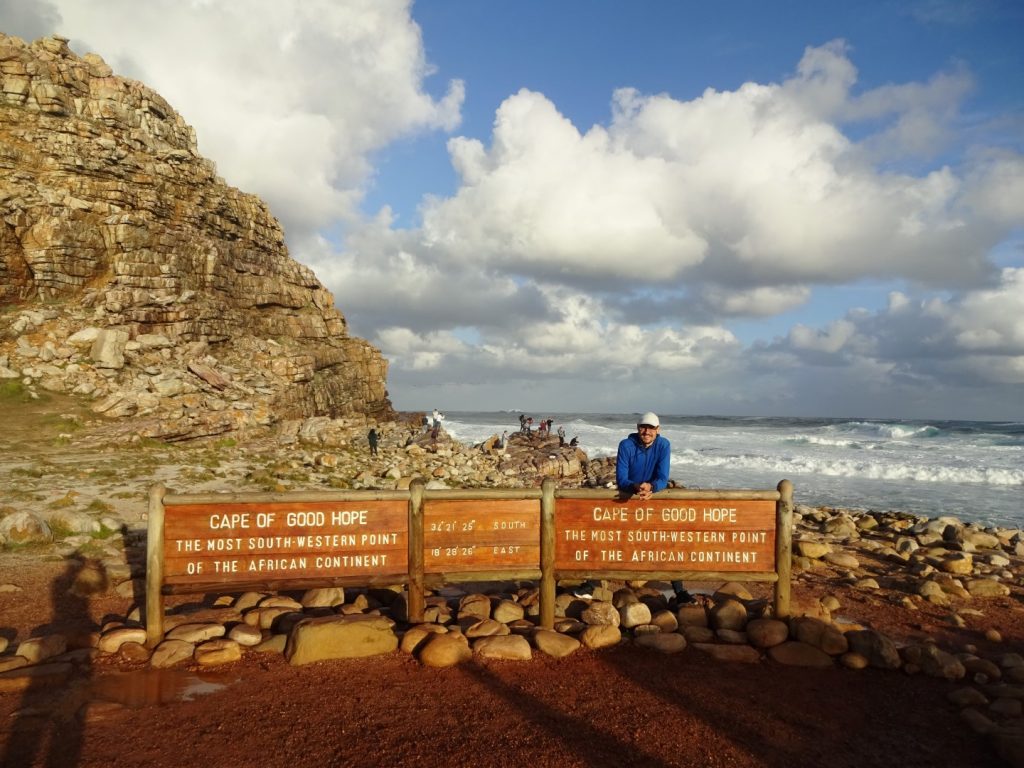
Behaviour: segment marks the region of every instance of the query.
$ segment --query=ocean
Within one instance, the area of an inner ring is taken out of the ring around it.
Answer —
[[[968,521],[1004,527],[1024,527],[1024,422],[920,421],[874,419],[681,416],[661,415],[661,434],[672,442],[672,479],[692,488],[715,489],[733,488],[774,489],[782,478],[794,483],[796,504],[840,508],[906,511],[930,517],[949,515]],[[638,414],[530,413],[536,422],[547,417],[566,428],[567,438],[575,436],[590,458],[615,455],[618,441],[634,430]],[[443,427],[455,440],[472,445],[507,429],[511,433],[520,429],[517,412],[447,412]]]

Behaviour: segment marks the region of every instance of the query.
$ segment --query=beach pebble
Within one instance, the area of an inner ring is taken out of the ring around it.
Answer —
[[[457,633],[435,634],[428,641],[423,644],[419,652],[419,661],[426,666],[443,668],[448,667],[464,662],[471,658],[473,654],[466,639]]]
[[[511,634],[508,626],[493,619],[488,618],[476,621],[464,627],[464,632],[466,637],[471,639]]]
[[[595,601],[584,610],[580,617],[582,621],[591,626],[598,625],[606,625],[618,628],[620,624],[621,619],[618,611],[611,602]]]
[[[571,636],[550,630],[539,629],[533,633],[533,643],[536,648],[547,655],[556,658],[562,658],[571,654],[580,648],[581,644],[578,640]]]
[[[473,643],[473,652],[484,658],[510,660],[529,661],[532,657],[532,652],[529,643],[524,636],[516,635],[506,635],[504,636],[494,636],[482,638]]]
[[[493,619],[506,624],[523,619],[525,616],[525,611],[523,605],[511,600],[505,599],[500,601],[493,607]]]
[[[1008,586],[994,579],[988,578],[980,578],[978,579],[971,579],[966,582],[965,587],[972,597],[997,597],[1009,595],[1011,591]]]
[[[708,627],[708,616],[703,606],[699,605],[684,605],[677,608],[676,615],[677,622],[680,627]]]
[[[241,646],[235,641],[223,638],[207,640],[195,648],[194,659],[202,667],[217,666],[238,661],[242,658]]]
[[[627,628],[632,628],[651,623],[652,615],[649,607],[645,603],[639,602],[624,605],[618,609],[620,620],[620,626]]]
[[[236,624],[228,633],[228,638],[242,646],[251,647],[256,645],[263,641],[263,635],[261,630],[255,627],[245,624]]]
[[[222,637],[226,631],[224,625],[217,623],[191,623],[179,625],[166,634],[166,638],[172,640],[182,640],[189,643],[196,644],[213,638]]]
[[[182,640],[164,640],[155,649],[150,659],[150,666],[157,668],[167,668],[192,659],[195,648],[195,644]]]
[[[659,633],[646,635],[636,638],[635,642],[638,646],[650,648],[668,654],[673,654],[681,652],[685,649],[687,644],[685,638],[681,635],[677,633]]]
[[[145,628],[137,628],[121,627],[123,628],[114,629],[102,635],[97,642],[97,649],[105,653],[115,653],[126,643],[132,643],[145,644],[147,637]]]
[[[750,642],[754,647],[764,649],[774,646],[786,641],[789,635],[789,627],[785,622],[773,619],[756,619],[749,622],[746,626],[746,634]]]
[[[742,630],[748,621],[748,614],[745,605],[737,599],[726,599],[715,603],[710,612],[710,626],[716,629],[725,629]]]
[[[831,552],[825,555],[821,558],[834,566],[851,569],[855,569],[860,567],[859,560],[853,555],[847,553],[835,552]]]
[[[26,659],[32,664],[37,664],[47,659],[64,653],[67,648],[67,641],[64,635],[57,634],[51,634],[30,638],[17,645],[16,654]]]
[[[579,639],[582,644],[588,648],[595,650],[616,645],[621,641],[621,633],[617,626],[609,624],[596,624],[588,626],[580,635]]]

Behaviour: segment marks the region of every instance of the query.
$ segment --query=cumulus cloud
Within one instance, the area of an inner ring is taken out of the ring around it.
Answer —
[[[767,348],[768,352],[791,354],[799,363],[857,368],[863,365],[886,366],[893,376],[914,376],[937,387],[956,381],[964,385],[1024,384],[1024,268],[1006,268],[1001,271],[998,284],[994,287],[956,293],[949,297],[933,296],[915,300],[899,292],[893,293],[886,308],[877,312],[855,310],[821,330],[796,325],[786,337]]]
[[[894,85],[855,94],[856,72],[841,42],[806,50],[794,76],[779,84],[746,84],[731,93],[710,90],[690,102],[623,88],[614,94],[611,124],[579,132],[544,95],[525,90],[507,98],[498,110],[490,148],[473,138],[452,138],[448,148],[463,185],[451,198],[430,200],[423,211],[425,240],[438,250],[536,279],[620,290],[648,286],[707,286],[709,290],[773,287],[792,300],[806,283],[835,284],[864,278],[909,279],[940,287],[982,283],[992,272],[986,253],[1008,233],[1008,220],[1021,220],[1006,198],[1024,179],[1017,162],[969,165],[963,174],[945,165],[917,176],[879,166],[878,146],[933,153],[945,145],[940,140],[972,80],[963,73],[940,74],[925,84]],[[843,122],[868,121],[878,127],[857,143],[841,132]],[[751,301],[753,315],[765,304]]]

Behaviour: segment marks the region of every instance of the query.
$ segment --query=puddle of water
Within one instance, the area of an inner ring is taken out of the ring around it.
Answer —
[[[118,703],[131,709],[180,701],[191,701],[198,697],[219,691],[241,679],[237,675],[213,674],[199,674],[182,670],[164,669],[145,669],[129,672],[105,673],[92,679],[92,697],[98,700]]]

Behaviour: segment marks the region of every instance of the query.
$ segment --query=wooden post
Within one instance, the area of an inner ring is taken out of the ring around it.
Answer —
[[[777,506],[776,521],[776,570],[778,577],[774,592],[774,617],[780,619],[788,617],[790,613],[792,554],[793,483],[784,479],[777,486],[780,496]]]
[[[425,482],[420,478],[415,478],[410,485],[408,540],[408,571],[409,577],[407,610],[410,623],[421,623],[424,619],[425,604],[424,565],[424,530],[423,499]]]
[[[147,538],[146,577],[146,630],[148,647],[155,648],[163,639],[164,613],[164,602],[162,593],[164,566],[164,522],[165,512],[163,501],[167,489],[159,483],[151,487],[149,495]]]
[[[556,586],[555,569],[555,496],[556,483],[552,478],[546,478],[542,484],[541,510],[540,551],[541,582],[540,589],[540,623],[543,628],[550,629],[554,628]]]

